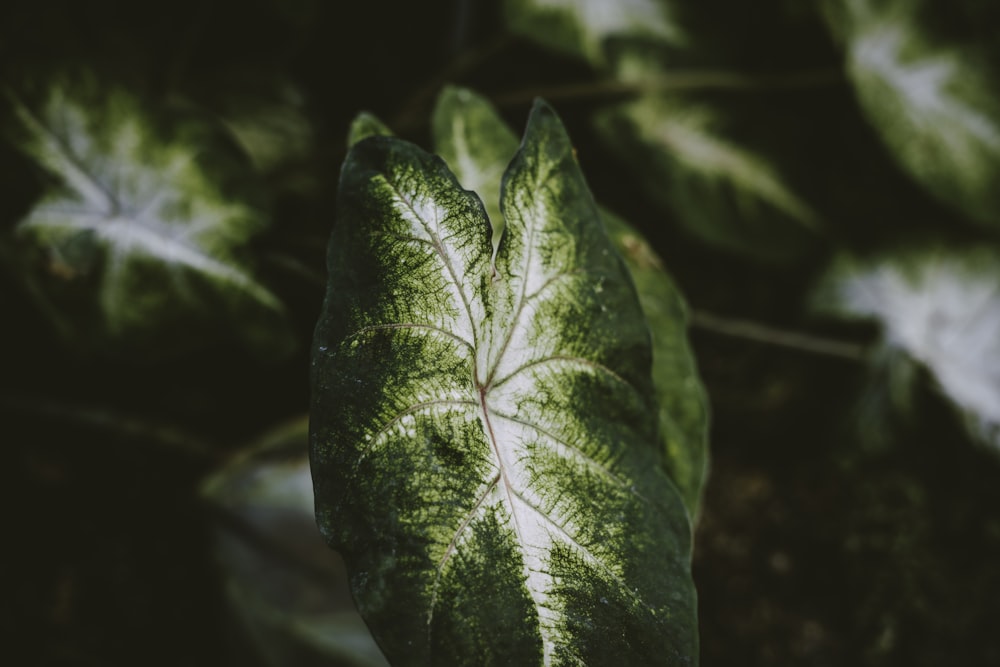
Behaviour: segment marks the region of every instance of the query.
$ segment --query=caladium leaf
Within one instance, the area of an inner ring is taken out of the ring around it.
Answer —
[[[390,661],[412,664],[693,664],[697,653],[693,590],[689,568],[690,528],[682,499],[664,472],[650,364],[649,335],[633,286],[601,223],[560,121],[540,102],[531,114],[523,143],[503,177],[500,209],[506,225],[495,257],[489,221],[479,197],[463,189],[442,161],[399,139],[375,135],[353,146],[345,162],[329,259],[330,287],[316,334],[313,371],[312,460],[319,526],[347,563],[358,606]]]
[[[685,40],[684,32],[674,18],[674,10],[668,0],[625,0],[617,2],[602,0],[506,0],[507,21],[512,30],[550,47],[581,56],[597,66],[606,64],[605,42],[611,38],[636,37],[660,40],[674,44],[683,44]]]
[[[822,283],[817,296],[821,308],[847,317],[875,319],[883,325],[886,346],[924,365],[930,372],[942,393],[965,415],[971,435],[1000,447],[1000,279],[1000,254],[992,247],[957,249],[933,247],[906,249],[867,260],[841,258],[833,265]],[[907,395],[901,388],[893,387],[897,394]],[[903,374],[913,380],[914,374]]]
[[[818,213],[786,184],[786,180],[770,160],[727,136],[725,118],[714,108],[677,95],[664,94],[646,96],[605,111],[597,119],[598,126],[610,144],[631,162],[637,161],[645,166],[641,178],[651,196],[671,212],[685,229],[709,243],[735,252],[765,259],[782,259],[796,256],[819,237],[823,224]]]
[[[707,402],[686,337],[686,304],[652,247],[631,225],[609,211],[600,208],[600,215],[609,236],[622,257],[636,287],[642,308],[651,330],[653,355],[653,378],[659,406],[661,435],[665,446],[665,469],[682,492],[692,517],[696,516],[707,465]],[[502,216],[499,209],[501,176],[518,145],[518,139],[488,101],[466,89],[446,88],[439,97],[433,117],[435,151],[448,163],[462,186],[480,195],[494,230],[494,243],[498,241],[498,229],[502,229]]]
[[[984,49],[996,49],[996,44],[980,44],[936,38],[931,20],[917,13],[923,3],[873,2],[866,0],[843,0],[835,27],[845,38],[848,67],[860,104],[901,166],[935,196],[975,221],[995,227],[1000,223],[1000,101],[995,84],[999,72]],[[953,3],[936,3],[943,8]]]
[[[145,354],[203,342],[233,324],[252,347],[269,353],[286,351],[292,343],[279,299],[253,277],[243,248],[268,222],[265,209],[250,188],[249,171],[220,147],[218,134],[206,123],[184,117],[161,123],[148,112],[138,98],[120,89],[105,88],[92,82],[71,86],[56,82],[37,106],[10,96],[19,125],[12,134],[19,148],[53,176],[54,183],[16,228],[16,235],[25,243],[42,249],[47,257],[46,280],[77,288],[72,297],[88,297],[93,307],[80,317],[80,330],[97,318],[96,338],[123,348],[133,347]]]

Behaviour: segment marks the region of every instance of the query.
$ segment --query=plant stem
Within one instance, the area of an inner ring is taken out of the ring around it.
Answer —
[[[718,334],[828,356],[855,361],[864,361],[869,357],[868,348],[864,345],[826,338],[808,334],[779,329],[747,320],[729,318],[698,310],[691,312],[690,323],[692,327]]]
[[[713,90],[739,92],[807,88],[841,84],[844,80],[844,74],[839,68],[770,74],[745,74],[731,71],[703,70],[673,71],[658,77],[636,81],[624,81],[608,79],[598,81],[525,88],[499,93],[490,97],[497,106],[514,106],[526,104],[536,97],[543,97],[550,101],[629,96],[645,93]]]

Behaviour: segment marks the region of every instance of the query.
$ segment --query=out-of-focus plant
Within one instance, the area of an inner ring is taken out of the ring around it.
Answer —
[[[280,300],[254,275],[247,244],[269,224],[268,202],[251,168],[228,142],[226,134],[211,122],[187,113],[154,112],[128,90],[86,76],[78,78],[54,77],[26,95],[9,89],[6,94],[15,119],[7,135],[38,166],[39,176],[47,180],[45,193],[16,227],[10,257],[15,258],[31,291],[66,338],[143,361],[173,354],[224,336],[240,340],[264,356],[281,356],[293,345]]]

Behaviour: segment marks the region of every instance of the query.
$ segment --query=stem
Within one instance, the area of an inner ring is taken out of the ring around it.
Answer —
[[[271,252],[262,256],[263,260],[311,285],[315,286],[321,289],[325,289],[327,284],[327,280],[324,274],[316,271],[293,255],[279,252]]]
[[[636,81],[622,81],[611,79],[589,82],[526,88],[503,92],[490,97],[497,106],[514,106],[526,104],[536,97],[544,97],[549,101],[628,96],[656,92],[703,91],[710,90],[742,92],[820,87],[841,84],[844,80],[844,73],[838,69],[825,69],[783,73],[750,75],[736,72],[705,70],[675,71],[653,78]]]
[[[718,334],[833,357],[855,361],[865,361],[869,356],[866,346],[858,344],[775,328],[750,321],[724,317],[703,311],[691,311],[690,323],[692,327]]]

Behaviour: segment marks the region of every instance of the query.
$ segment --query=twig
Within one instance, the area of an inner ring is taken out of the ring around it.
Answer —
[[[719,334],[797,350],[855,361],[864,361],[869,357],[867,348],[863,345],[796,332],[779,329],[746,320],[727,318],[700,310],[691,312],[690,322],[693,327]]]
[[[697,70],[669,72],[658,77],[632,81],[624,81],[608,79],[598,81],[547,86],[536,86],[498,93],[490,97],[497,106],[514,106],[526,104],[536,97],[543,97],[548,101],[630,96],[653,92],[710,91],[754,92],[765,90],[797,89],[841,84],[844,80],[844,73],[838,69],[825,69],[785,73],[753,75],[727,71]]]
[[[294,255],[277,252],[266,253],[262,257],[263,260],[311,285],[315,286],[321,289],[325,289],[327,284],[326,275],[313,269],[297,258]]]

